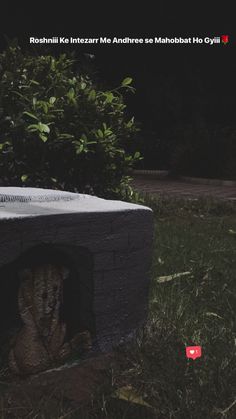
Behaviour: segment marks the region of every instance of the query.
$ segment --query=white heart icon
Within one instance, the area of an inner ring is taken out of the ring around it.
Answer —
[[[190,350],[190,354],[194,354],[195,350]]]

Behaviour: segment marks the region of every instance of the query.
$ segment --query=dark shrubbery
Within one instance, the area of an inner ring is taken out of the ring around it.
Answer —
[[[143,157],[136,165],[136,169],[165,170],[170,167],[170,146],[169,142],[164,140],[153,131],[151,130],[147,130],[141,129],[137,136],[136,148],[137,147]]]
[[[208,124],[200,119],[194,122],[184,123],[170,127],[166,127],[166,131],[160,136],[154,132],[141,131],[138,135],[137,146],[144,158],[141,162],[139,162],[137,168],[142,169],[170,170],[173,176],[183,175],[197,177],[228,179],[236,179],[236,127],[232,126],[224,126],[217,124]]]
[[[171,146],[170,168],[173,174],[177,174],[209,178],[232,179],[236,179],[236,129],[233,127],[225,127],[215,124],[214,126],[201,123],[195,124],[191,123],[176,130],[172,147]]]
[[[132,78],[127,77],[118,88],[111,90],[98,89],[89,76],[75,70],[75,60],[65,54],[55,57],[51,55],[34,55],[23,53],[19,46],[11,45],[0,56],[0,186],[23,186],[42,187],[89,193],[110,198],[129,198],[132,191],[129,185],[128,171],[140,157],[138,151],[132,155],[125,152],[125,145],[132,141],[137,130],[133,118],[129,120],[125,117],[125,106],[122,92],[135,90],[131,87]]]

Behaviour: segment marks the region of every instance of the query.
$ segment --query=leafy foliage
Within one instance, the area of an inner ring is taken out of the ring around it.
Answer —
[[[2,186],[26,186],[43,187],[89,193],[111,198],[116,197],[129,199],[132,194],[132,189],[129,185],[129,170],[140,157],[138,151],[133,155],[125,153],[125,145],[132,141],[137,130],[133,119],[126,120],[123,92],[134,90],[131,77],[126,77],[118,88],[111,90],[99,90],[88,75],[76,72],[75,67],[75,60],[65,53],[57,57],[50,55],[37,56],[24,53],[18,45],[11,44],[0,56],[0,181]]]

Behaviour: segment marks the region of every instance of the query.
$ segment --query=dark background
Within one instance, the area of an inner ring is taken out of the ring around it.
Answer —
[[[136,94],[127,97],[128,113],[139,121],[144,136],[148,137],[152,136],[163,137],[168,136],[171,128],[175,129],[188,123],[197,124],[202,122],[210,126],[234,127],[236,106],[235,83],[236,66],[235,53],[236,40],[234,26],[229,17],[232,12],[221,4],[218,9],[216,5],[209,10],[199,4],[180,9],[179,4],[172,5],[162,2],[156,2],[155,11],[148,4],[140,11],[137,5],[130,11],[125,6],[109,3],[102,12],[100,5],[94,6],[93,2],[86,5],[86,10],[82,10],[80,4],[68,2],[68,6],[52,5],[33,4],[30,9],[19,4],[12,6],[1,23],[0,44],[1,50],[5,45],[4,34],[10,37],[17,37],[21,46],[29,49],[29,36],[42,37],[63,36],[85,37],[135,37],[139,38],[150,37],[197,37],[229,35],[229,44],[201,45],[192,44],[186,45],[155,44],[149,45],[77,45],[73,47],[79,58],[85,53],[94,54],[93,66],[98,76],[112,88],[118,85],[127,76],[132,76]],[[64,50],[62,46],[51,45],[51,52]],[[66,51],[73,48],[66,46]]]

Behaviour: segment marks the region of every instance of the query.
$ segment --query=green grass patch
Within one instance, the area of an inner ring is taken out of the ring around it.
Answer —
[[[148,323],[135,342],[125,353],[126,363],[121,364],[119,372],[123,379],[122,383],[132,385],[153,409],[143,417],[190,419],[211,418],[236,418],[236,395],[235,380],[236,363],[235,352],[236,342],[235,323],[236,301],[235,297],[236,263],[236,203],[209,199],[191,200],[146,197],[144,203],[152,207],[155,221],[155,234],[152,273],[152,285],[150,295],[150,313]],[[202,357],[195,360],[188,360],[185,355],[185,346],[202,345]]]

